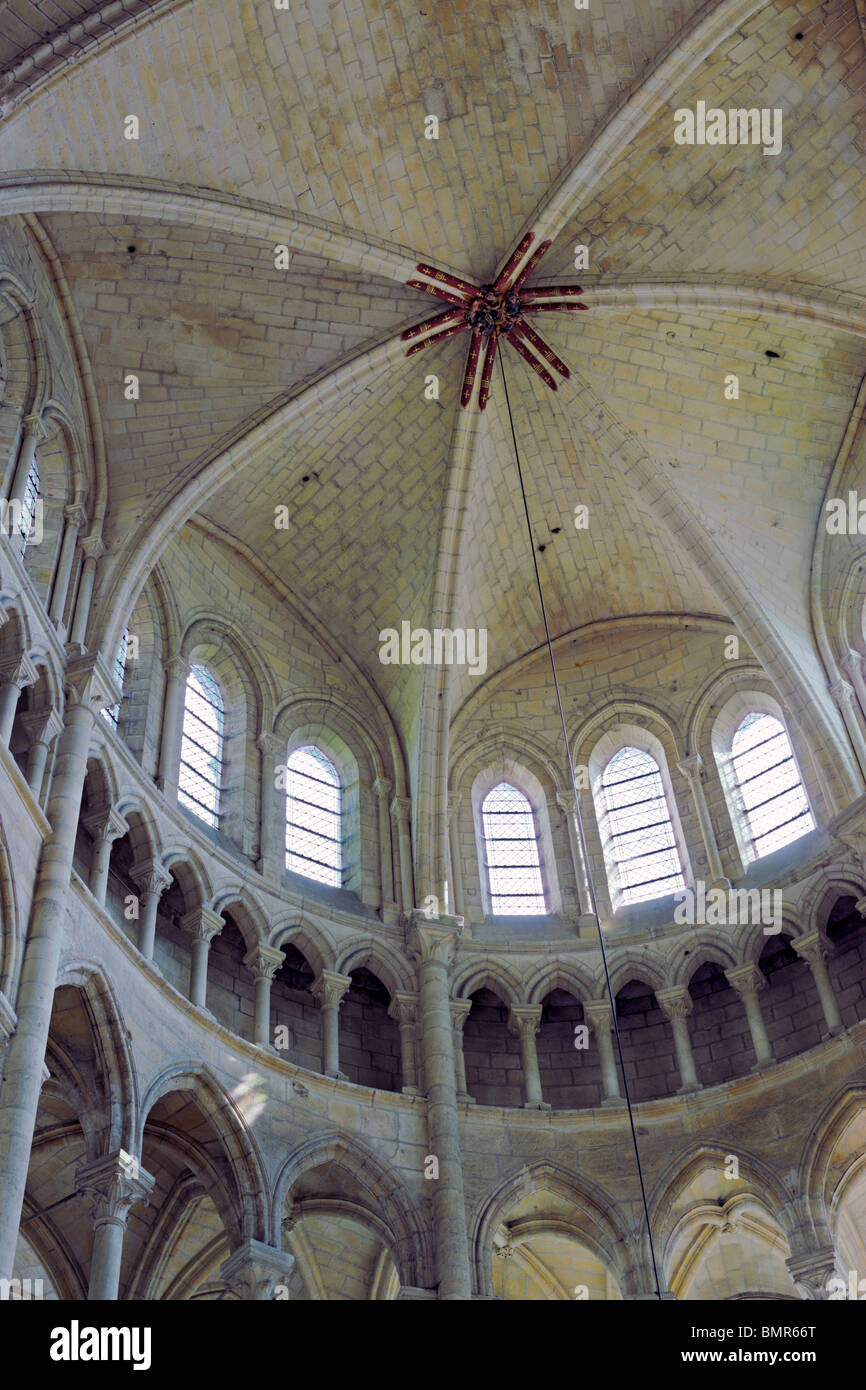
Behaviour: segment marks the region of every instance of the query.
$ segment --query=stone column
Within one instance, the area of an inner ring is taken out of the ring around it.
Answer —
[[[127,821],[112,807],[95,813],[85,818],[83,823],[94,838],[94,849],[89,881],[92,894],[101,906],[105,905],[111,849],[115,840],[124,836],[130,830]]]
[[[24,687],[34,685],[38,679],[38,671],[26,655],[20,654],[0,661],[0,741],[8,746],[12,733],[14,721],[21,692]]]
[[[81,646],[85,639],[95,578],[97,563],[104,550],[101,539],[97,536],[90,536],[81,543],[85,557],[78,589],[70,638],[70,643],[74,646]]]
[[[541,1005],[527,1005],[523,1006],[511,1005],[509,1013],[509,1031],[519,1038],[524,1082],[524,1108],[543,1109],[552,1108],[543,1099],[535,1038],[540,1028],[542,1009]]]
[[[756,1059],[756,1065],[761,1066],[773,1060],[773,1050],[767,1034],[757,993],[766,987],[766,978],[756,964],[750,963],[723,972],[729,983],[743,1001]]]
[[[449,795],[447,803],[448,829],[454,911],[456,915],[463,916],[465,903],[462,859],[459,830],[459,809],[460,803],[457,797]]]
[[[843,1024],[833,988],[826,965],[826,959],[830,948],[817,929],[791,940],[791,945],[798,955],[808,962],[814,979],[827,1026],[828,1034],[834,1035],[844,1030]]]
[[[36,881],[16,1006],[19,1022],[7,1049],[4,1079],[0,1097],[0,1277],[11,1278],[39,1096],[68,898],[76,832],[91,736],[99,709],[117,702],[117,688],[101,656],[93,653],[70,661],[66,673],[67,698],[65,727],[59,741],[54,779],[46,813],[53,830],[42,850]]]
[[[37,801],[40,801],[47,762],[52,745],[63,727],[62,718],[53,705],[22,716],[21,723],[30,738],[26,776],[29,787]]]
[[[64,508],[65,523],[59,561],[55,577],[49,612],[49,617],[54,624],[59,627],[63,618],[80,527],[85,523],[86,513],[82,507],[74,504]]]
[[[714,828],[707,804],[702,780],[703,760],[700,754],[694,754],[677,762],[677,768],[687,781],[692,794],[702,836],[711,883],[724,879],[723,870]]]
[[[402,1094],[419,1095],[416,1061],[416,1018],[418,1002],[418,996],[414,994],[397,992],[392,998],[388,1008],[388,1015],[398,1023],[400,1034],[401,1056]]]
[[[258,1046],[267,1047],[271,1045],[270,1014],[270,1004],[271,986],[274,975],[285,959],[284,951],[264,945],[257,945],[243,957],[243,962],[253,975],[255,982],[255,1001],[254,1034],[255,1041]]]
[[[192,953],[190,975],[190,991],[189,995],[191,1002],[199,1008],[206,1009],[207,969],[210,944],[214,936],[222,930],[224,923],[220,915],[208,908],[200,905],[180,918],[180,926],[192,936]]]
[[[463,925],[460,918],[448,917],[431,920],[415,909],[409,916],[407,945],[417,964],[420,988],[422,1047],[427,1098],[427,1129],[429,1152],[439,1160],[439,1177],[433,1183],[432,1200],[439,1298],[444,1301],[471,1299],[471,1282],[456,1090],[453,1033],[447,976],[456,954],[457,941]]]
[[[47,436],[47,432],[38,414],[32,414],[22,418],[23,431],[17,459],[9,490],[9,501],[21,503],[24,497],[27,481],[39,442]]]
[[[452,1022],[455,1065],[455,1080],[458,1102],[475,1104],[475,1100],[468,1091],[463,1042],[463,1036],[465,1023],[470,1014],[472,1006],[472,999],[451,1000],[450,1009]]]
[[[831,1244],[794,1255],[786,1259],[785,1263],[792,1280],[803,1292],[804,1298],[808,1301],[828,1301],[828,1283],[833,1278],[843,1278],[847,1288],[848,1280],[847,1271],[843,1270],[835,1248]]]
[[[177,796],[178,779],[186,685],[190,670],[189,664],[180,657],[174,657],[164,664],[166,686],[157,783],[169,800],[175,800]]]
[[[162,896],[172,883],[172,875],[156,860],[150,859],[133,865],[130,871],[130,875],[140,892],[142,910],[139,921],[139,950],[146,959],[152,959],[154,952],[156,924],[159,903]]]
[[[278,788],[276,775],[278,767],[285,767],[288,740],[270,732],[261,734],[257,741],[261,762],[260,792],[261,797],[259,846],[260,854],[257,864],[260,872],[270,880],[280,882],[286,867],[286,827],[287,795],[285,784]]]
[[[287,1284],[295,1262],[293,1255],[256,1240],[248,1239],[234,1251],[220,1267],[220,1274],[231,1291],[244,1301],[273,1301],[278,1286]]]
[[[406,797],[395,797],[391,803],[390,814],[397,827],[401,886],[401,904],[403,913],[408,915],[414,907],[414,897],[410,822],[411,800]]]
[[[348,1080],[347,1076],[341,1072],[339,1065],[339,1008],[345,994],[352,982],[351,977],[327,970],[323,970],[311,988],[312,995],[319,1003],[323,1016],[323,1073],[336,1079]]]
[[[93,1241],[88,1301],[112,1301],[118,1298],[125,1230],[130,1207],[139,1202],[147,1203],[154,1186],[154,1178],[142,1169],[137,1159],[121,1150],[78,1168],[75,1175],[77,1189],[91,1207],[93,1219]]]
[[[603,1105],[607,1106],[625,1104],[624,1100],[621,1096],[613,1043],[611,1035],[613,1028],[613,1018],[610,1004],[607,999],[595,1001],[583,1002],[582,1006],[585,1022],[592,1031],[598,1044],[603,1090]]]
[[[829,687],[829,691],[840,712],[862,773],[866,776],[866,743],[861,722],[856,709],[856,698],[854,686],[845,679],[841,678]]]
[[[866,720],[866,681],[863,670],[863,658],[860,652],[848,649],[839,664],[852,684],[861,708],[862,715]]]
[[[680,986],[656,992],[656,998],[661,1008],[671,1022],[681,1083],[678,1094],[688,1092],[701,1088],[693,1058],[687,1020],[692,1011],[692,1000],[687,987]]]
[[[377,777],[373,785],[377,806],[380,871],[380,884],[382,920],[390,925],[396,925],[399,917],[399,907],[396,901],[393,867],[393,858],[389,807],[393,785],[387,778]]]
[[[556,804],[564,815],[568,836],[576,889],[578,914],[582,914],[590,911],[588,886],[586,868],[577,830],[576,819],[577,809],[575,793],[558,791],[556,795]]]

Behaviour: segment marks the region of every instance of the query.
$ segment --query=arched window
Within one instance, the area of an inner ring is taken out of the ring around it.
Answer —
[[[342,840],[340,779],[334,766],[317,747],[309,745],[293,751],[287,763],[286,844],[286,866],[288,870],[326,885],[342,887]]]
[[[113,674],[122,694],[127,660],[129,640],[129,630],[128,625],[123,632],[116,656],[113,668]],[[121,704],[119,703],[111,708],[103,708],[102,713],[104,718],[116,729],[118,724]]]
[[[485,853],[492,913],[498,915],[542,915],[547,913],[534,813],[530,802],[524,794],[511,784],[502,781],[484,797],[481,808]]]
[[[767,713],[750,712],[739,724],[731,742],[730,776],[736,809],[749,860],[760,858],[790,843],[814,828],[814,822],[786,730],[780,720]]]
[[[34,526],[40,490],[40,481],[37,461],[35,455],[29,470],[21,503],[19,518],[19,556],[23,559],[31,532]]]
[[[205,666],[194,665],[187,677],[178,786],[178,801],[209,825],[218,829],[222,786],[224,734],[224,701],[217,682]]]
[[[631,745],[619,750],[605,766],[601,779],[603,810],[601,818],[602,839],[609,875],[615,876],[621,905],[635,903],[669,895],[685,887],[681,862],[659,765],[650,754]]]

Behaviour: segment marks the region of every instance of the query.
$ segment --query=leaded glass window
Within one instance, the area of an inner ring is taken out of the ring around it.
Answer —
[[[680,858],[659,765],[650,754],[635,747],[623,747],[607,764],[601,778],[603,809],[601,824],[604,850],[609,876],[618,890],[623,906],[672,894],[685,887]]]
[[[510,783],[502,782],[488,792],[481,806],[486,868],[488,877],[492,913],[498,915],[544,915],[547,911],[541,872],[538,838],[532,806],[526,796]]]
[[[286,843],[286,869],[323,884],[338,887],[342,885],[341,787],[337,771],[327,757],[313,745],[295,750],[287,761]]]

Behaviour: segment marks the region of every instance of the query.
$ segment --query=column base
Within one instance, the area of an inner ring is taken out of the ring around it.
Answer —
[[[527,1110],[548,1111],[552,1109],[551,1104],[543,1101],[526,1101],[522,1107]]]
[[[457,1092],[456,1098],[458,1102],[466,1104],[476,1104],[477,1102],[475,1098],[466,1092]]]
[[[626,1103],[625,1099],[620,1096],[616,1097],[607,1097],[602,1100],[601,1104],[603,1108],[616,1108],[625,1107]]]
[[[676,1093],[678,1095],[692,1094],[703,1089],[702,1083],[697,1082],[695,1083],[689,1083],[679,1088]]]
[[[332,1079],[348,1082],[350,1078],[344,1073],[341,1071],[326,1070],[324,1075]]]
[[[414,1097],[420,1096],[422,1094],[419,1088],[413,1084],[408,1086],[404,1086],[400,1089],[402,1094]]]
[[[393,925],[395,926],[399,924],[401,914],[399,905],[395,902],[387,902],[381,904],[381,920],[386,925]]]

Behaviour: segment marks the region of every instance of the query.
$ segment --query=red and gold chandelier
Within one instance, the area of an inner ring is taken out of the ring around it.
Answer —
[[[558,386],[548,367],[552,367],[564,380],[570,376],[569,369],[524,318],[527,313],[586,310],[589,306],[574,301],[582,292],[581,286],[561,286],[523,290],[522,286],[551,245],[549,240],[541,243],[518,272],[522,259],[534,239],[534,234],[528,233],[515,250],[494,283],[476,286],[427,264],[418,264],[416,268],[426,279],[411,279],[406,283],[411,287],[423,290],[455,306],[403,332],[401,340],[413,343],[406,353],[408,357],[428,346],[468,329],[472,334],[461,394],[461,406],[466,407],[471,401],[482,347],[484,351],[479,392],[479,410],[486,408],[498,340],[503,336],[553,391]]]

